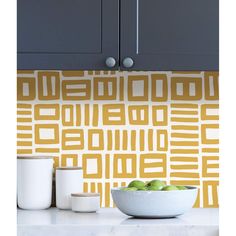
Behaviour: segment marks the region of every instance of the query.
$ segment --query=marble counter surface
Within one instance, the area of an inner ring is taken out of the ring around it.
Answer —
[[[47,210],[33,211],[22,210],[18,209],[17,216],[18,228],[18,236],[105,236],[109,235],[120,236],[191,236],[218,236],[219,232],[218,221],[218,209],[193,209],[183,215],[176,218],[166,219],[135,219],[125,215],[115,208],[102,208],[96,213],[75,213],[71,211],[58,210],[57,208],[51,208]]]

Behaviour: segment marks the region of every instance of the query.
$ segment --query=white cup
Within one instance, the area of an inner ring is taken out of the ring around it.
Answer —
[[[53,164],[53,157],[49,157],[43,156],[39,157],[35,156],[29,156],[25,157],[17,157],[17,202],[19,207],[23,209],[33,210],[37,210],[49,208],[51,206],[52,188]]]
[[[72,211],[79,212],[96,212],[100,207],[100,194],[98,193],[72,193],[71,195],[72,207]]]

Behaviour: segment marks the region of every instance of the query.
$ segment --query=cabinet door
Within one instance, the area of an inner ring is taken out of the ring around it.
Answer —
[[[122,62],[127,57],[132,58],[134,62],[133,66],[127,69],[138,70],[218,70],[219,45],[219,8],[218,0],[121,0],[121,34],[120,38],[121,49],[121,63],[122,69],[126,69]]]
[[[18,44],[18,69],[64,69],[83,70],[85,69],[98,70],[108,69],[105,63],[107,57],[114,57],[117,63],[112,69],[118,69],[119,37],[119,0],[18,0],[18,36],[17,40]]]

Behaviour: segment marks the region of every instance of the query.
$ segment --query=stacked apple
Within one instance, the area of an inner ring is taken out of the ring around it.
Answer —
[[[145,182],[138,180],[134,180],[129,183],[128,187],[124,187],[120,189],[123,191],[165,191],[182,190],[186,190],[188,189],[184,186],[166,185],[165,184],[163,181],[156,179],[149,182]]]

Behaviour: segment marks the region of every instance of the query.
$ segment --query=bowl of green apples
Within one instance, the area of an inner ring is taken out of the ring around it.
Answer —
[[[113,188],[111,191],[112,197],[114,202],[120,211],[130,216],[141,218],[169,218],[178,216],[183,214],[192,208],[196,200],[198,191],[197,187],[189,186],[184,186],[166,185],[163,181],[156,179],[146,182],[139,180],[134,180],[129,183],[127,187]]]

